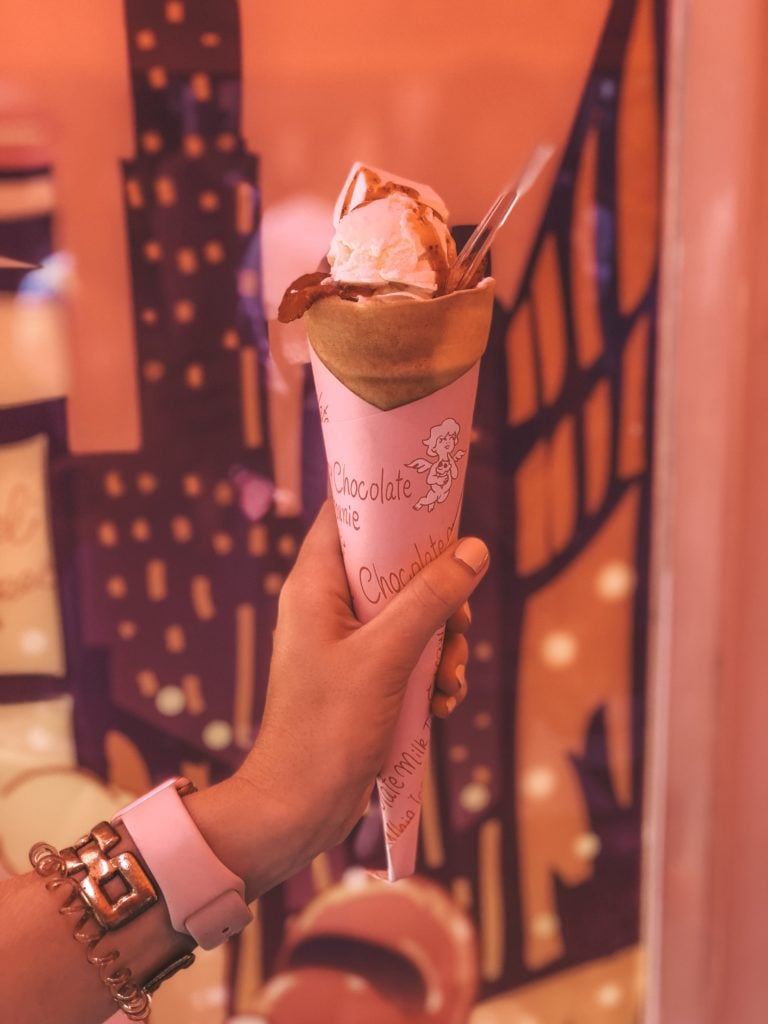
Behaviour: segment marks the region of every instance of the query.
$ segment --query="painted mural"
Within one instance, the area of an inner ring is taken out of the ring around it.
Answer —
[[[0,113],[0,253],[43,265],[34,272],[0,270],[0,803],[0,871],[23,870],[24,852],[50,816],[47,838],[65,843],[76,826],[60,809],[72,800],[100,815],[176,771],[203,785],[230,772],[254,741],[266,685],[278,593],[326,487],[318,415],[306,365],[269,354],[270,308],[263,291],[271,251],[261,237],[261,170],[272,154],[251,152],[242,134],[242,17],[237,2],[124,0],[121,25],[128,58],[132,146],[118,166],[91,169],[113,179],[123,203],[140,440],[132,449],[75,449],[68,434],[72,268],[56,244],[56,166],[46,138],[12,131],[21,114]],[[424,881],[408,914],[434,889],[434,927],[455,936],[466,926],[477,970],[451,998],[475,1023],[562,1024],[637,1021],[642,998],[640,906],[654,349],[656,321],[663,6],[650,0],[615,0],[605,5],[588,72],[515,296],[498,301],[481,373],[462,529],[487,538],[494,558],[489,578],[473,600],[469,700],[453,719],[435,723],[432,762],[425,791],[419,869]],[[363,977],[344,997],[360,999],[360,1021],[381,1001],[381,1020],[429,1019],[393,1013],[404,990],[377,988],[361,967],[335,966],[316,943],[296,961],[305,908],[349,885],[349,922],[362,887],[353,867],[383,862],[380,824],[373,806],[345,845],[318,858],[308,871],[261,898],[254,926],[159,993],[157,1019],[216,1022],[258,1011],[269,1022],[302,1020],[274,982],[290,973],[299,991],[336,993],[336,975]],[[286,461],[294,467],[295,493],[286,494]]]

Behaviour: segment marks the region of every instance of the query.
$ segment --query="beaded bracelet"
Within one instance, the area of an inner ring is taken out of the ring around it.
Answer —
[[[100,952],[95,949],[106,933],[121,928],[159,900],[155,887],[136,856],[126,851],[111,857],[106,856],[120,841],[121,837],[108,822],[102,822],[72,846],[59,851],[47,843],[37,843],[30,849],[29,858],[34,871],[44,879],[47,890],[54,892],[61,888],[69,888],[69,895],[59,910],[62,915],[78,915],[73,932],[74,939],[86,947],[86,959],[97,969],[101,980],[119,1009],[131,1020],[148,1021],[151,1009],[151,993],[165,980],[194,961],[194,954],[184,954],[161,968],[149,981],[139,986],[128,966],[112,967],[121,955],[118,951]],[[119,875],[126,889],[117,900],[109,900],[103,888],[106,882]]]

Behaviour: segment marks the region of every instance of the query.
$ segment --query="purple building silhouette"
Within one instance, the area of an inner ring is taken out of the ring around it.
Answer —
[[[188,759],[237,764],[253,742],[254,722],[263,697],[278,590],[297,548],[297,522],[273,518],[264,389],[265,326],[261,309],[258,248],[260,205],[257,157],[246,152],[240,134],[240,65],[237,4],[233,3],[175,5],[133,0],[125,5],[138,155],[122,164],[129,237],[141,410],[141,449],[136,453],[93,456],[77,460],[79,555],[83,592],[83,638],[89,666],[78,703],[78,741],[85,762],[102,768],[102,740],[107,726],[135,736],[160,775]]]

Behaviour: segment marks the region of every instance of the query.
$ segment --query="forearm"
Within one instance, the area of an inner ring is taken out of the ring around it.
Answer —
[[[73,934],[80,916],[60,913],[59,909],[67,900],[70,890],[67,886],[51,892],[46,889],[45,881],[32,872],[0,883],[0,985],[3,1019],[20,1024],[40,1024],[55,1020],[62,1024],[97,1024],[109,1018],[117,1009],[96,968],[86,961],[87,947],[76,941]],[[152,976],[159,967],[192,950],[195,943],[173,930],[163,899],[121,930],[106,933],[96,949],[102,954],[116,948],[121,954],[115,966],[128,966],[139,984]],[[126,842],[120,849],[131,849]]]
[[[0,986],[3,1019],[19,1024],[41,1024],[52,1019],[62,1024],[99,1024],[117,1010],[95,967],[87,962],[87,948],[72,936],[80,916],[58,912],[72,891],[68,885],[49,892],[43,879],[34,872],[0,883]],[[208,790],[187,797],[184,804],[206,840],[222,862],[246,881],[246,900],[250,901],[301,867],[315,851],[290,805],[267,793],[268,784],[257,775],[249,780],[236,777]],[[106,933],[95,950],[102,954],[116,948],[121,955],[114,967],[126,966],[140,985],[162,967],[194,949],[194,940],[173,930],[161,893],[158,902],[122,928]],[[111,853],[136,850],[125,829],[118,828],[123,840]]]
[[[253,900],[345,837],[367,805],[373,780],[383,761],[399,715],[406,683],[427,642],[450,614],[452,620],[488,568],[488,551],[476,538],[465,539],[426,566],[372,621],[362,626],[353,615],[332,504],[326,503],[304,544],[296,564],[283,588],[267,702],[256,746],[232,780],[185,798],[185,807],[219,861],[245,883],[245,901]],[[69,882],[49,892],[44,879],[32,874],[0,883],[0,1014],[15,1024],[100,1024],[116,1009],[95,968],[87,962],[87,948],[72,937],[78,917],[58,913],[70,894]],[[116,967],[128,967],[139,985],[194,946],[192,939],[173,930],[161,891],[158,901],[132,921],[102,937],[96,952],[120,951]],[[185,895],[184,865],[198,863],[173,841],[195,847],[197,838],[185,817],[156,837],[167,844],[168,860],[159,859],[175,914],[180,910],[173,892],[178,861],[179,889]],[[457,703],[467,653],[464,639],[446,643],[437,676],[451,696],[445,714]],[[121,883],[109,862],[119,851],[104,832],[88,855],[100,887]],[[123,851],[134,849],[127,833],[118,829]],[[155,838],[154,821],[150,812],[144,840]],[[151,888],[151,873],[140,877],[143,888]],[[80,885],[78,861],[69,864]],[[121,894],[106,890],[111,901]],[[244,915],[238,906],[237,927]]]
[[[187,809],[210,846],[222,862],[245,882],[245,898],[248,903],[303,868],[320,849],[318,831],[310,819],[309,810],[300,803],[296,787],[281,783],[279,775],[259,762],[258,769],[240,773],[212,788],[192,795],[184,800]]]

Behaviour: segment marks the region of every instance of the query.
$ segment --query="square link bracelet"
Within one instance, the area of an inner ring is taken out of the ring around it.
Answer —
[[[61,888],[69,889],[69,895],[59,910],[60,914],[77,916],[72,937],[86,947],[86,958],[98,971],[101,980],[119,1009],[132,1020],[148,1021],[151,1009],[151,995],[161,983],[180,970],[189,967],[196,957],[190,953],[173,959],[142,985],[138,984],[128,966],[114,966],[121,954],[114,949],[104,953],[96,948],[106,934],[126,925],[158,902],[157,889],[138,857],[129,851],[109,856],[122,837],[108,822],[101,822],[72,846],[59,851],[46,843],[36,843],[30,851],[29,858],[34,871],[45,880],[46,887],[51,893]],[[120,879],[125,890],[113,901],[104,888],[113,879]]]

